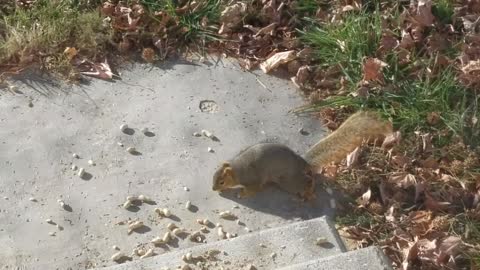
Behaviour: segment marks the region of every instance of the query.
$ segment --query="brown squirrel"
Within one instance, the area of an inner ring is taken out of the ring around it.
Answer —
[[[276,184],[283,190],[296,195],[306,200],[315,199],[315,190],[314,171],[332,162],[340,162],[366,139],[374,139],[392,132],[392,123],[382,120],[375,112],[360,111],[351,116],[336,130],[310,148],[303,157],[297,154],[287,146],[275,143],[260,143],[249,147],[242,151],[231,160],[222,164],[215,172],[213,178],[213,191],[222,191],[228,189],[238,187],[242,188],[239,194],[240,198],[248,197],[262,190],[267,183],[272,182]]]

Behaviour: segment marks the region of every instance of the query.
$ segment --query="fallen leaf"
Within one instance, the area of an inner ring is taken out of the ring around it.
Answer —
[[[432,4],[431,0],[418,0],[418,2],[416,10],[416,15],[414,16],[414,20],[419,24],[422,26],[429,26],[433,25],[435,18],[431,11],[432,9]]]
[[[93,71],[89,71],[79,72],[82,74],[88,76],[95,77],[101,79],[108,80],[112,79],[113,75],[107,61],[107,59],[102,63],[92,63],[93,65],[92,67]]]
[[[393,146],[395,144],[400,142],[401,138],[401,132],[399,131],[397,131],[392,133],[388,135],[387,135],[382,144],[382,148],[385,148]]]
[[[66,50],[65,48],[64,53],[69,60],[71,60],[78,54],[78,50],[74,47],[66,47]]]
[[[276,23],[272,23],[260,29],[254,36],[254,37],[258,37],[259,36],[269,34],[267,35],[273,36],[274,34],[274,32],[278,24]]]
[[[434,157],[428,157],[428,158],[422,161],[421,162],[422,167],[426,168],[437,169],[439,167],[439,163],[437,161]]]
[[[432,126],[438,124],[440,120],[440,113],[438,112],[431,112],[427,114],[427,123]]]
[[[364,206],[365,206],[370,202],[371,196],[372,193],[370,187],[359,199],[359,203]]]
[[[267,73],[281,65],[287,63],[292,60],[296,58],[296,54],[294,50],[290,50],[292,51],[288,51],[276,53],[272,56],[267,59],[267,60],[260,64],[260,67],[264,73]]]
[[[462,72],[466,73],[470,73],[476,71],[480,71],[480,58],[479,60],[471,61],[467,62],[469,63],[467,64],[461,68]]]
[[[361,147],[357,147],[356,149],[349,154],[347,155],[346,162],[346,166],[347,168],[351,168],[354,164],[356,164],[359,158],[361,153],[360,148]]]
[[[392,160],[391,158],[393,164],[398,167],[403,167],[407,164],[409,164],[410,160],[409,158],[403,155],[395,155],[397,156],[392,156]]]
[[[407,270],[410,269],[409,266],[410,262],[416,259],[417,259],[419,250],[418,247],[418,239],[416,239],[413,243],[409,243],[407,248],[403,249],[402,251],[404,258],[402,265],[403,270]]]
[[[388,64],[376,58],[367,58],[363,65],[363,80],[366,81],[383,81],[383,74],[382,72],[383,68],[388,66]]]
[[[426,209],[431,210],[429,211],[435,212],[442,211],[448,208],[451,204],[448,202],[440,202],[434,199],[428,192],[424,192],[425,196],[425,200],[424,202]]]
[[[405,189],[416,184],[417,183],[416,178],[415,176],[409,173],[405,172],[395,172],[391,174],[389,178],[390,182],[394,183],[398,186]]]

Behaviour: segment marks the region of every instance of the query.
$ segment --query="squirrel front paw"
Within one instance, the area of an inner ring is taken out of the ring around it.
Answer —
[[[242,199],[250,197],[256,192],[253,192],[245,188],[243,188],[238,192],[237,197],[238,198]]]

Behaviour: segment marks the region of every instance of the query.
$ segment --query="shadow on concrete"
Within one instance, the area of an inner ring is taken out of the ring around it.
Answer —
[[[46,97],[50,97],[56,95],[60,92],[67,93],[61,86],[58,80],[55,80],[55,78],[43,72],[36,70],[30,69],[32,70],[27,70],[22,73],[18,75],[12,76],[12,78],[22,83],[29,88],[33,89],[33,90],[41,95]]]
[[[274,215],[287,219],[299,218],[306,219],[310,219],[326,215],[330,217],[334,217],[337,209],[332,209],[330,205],[330,199],[338,196],[337,194],[329,195],[319,184],[316,189],[316,199],[310,202],[303,202],[298,198],[280,189],[274,185],[270,185],[253,197],[241,199],[237,197],[238,190],[231,190],[220,193],[220,196],[257,211]]]
[[[81,178],[82,179],[88,181],[92,179],[93,177],[93,175],[87,172],[85,172]]]

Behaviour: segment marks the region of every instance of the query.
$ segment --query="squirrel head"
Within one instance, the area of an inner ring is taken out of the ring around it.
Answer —
[[[213,180],[213,184],[212,189],[215,191],[221,191],[237,185],[237,183],[235,182],[233,169],[229,163],[225,162],[226,163],[223,163],[221,167],[217,169],[218,170],[214,173]]]

